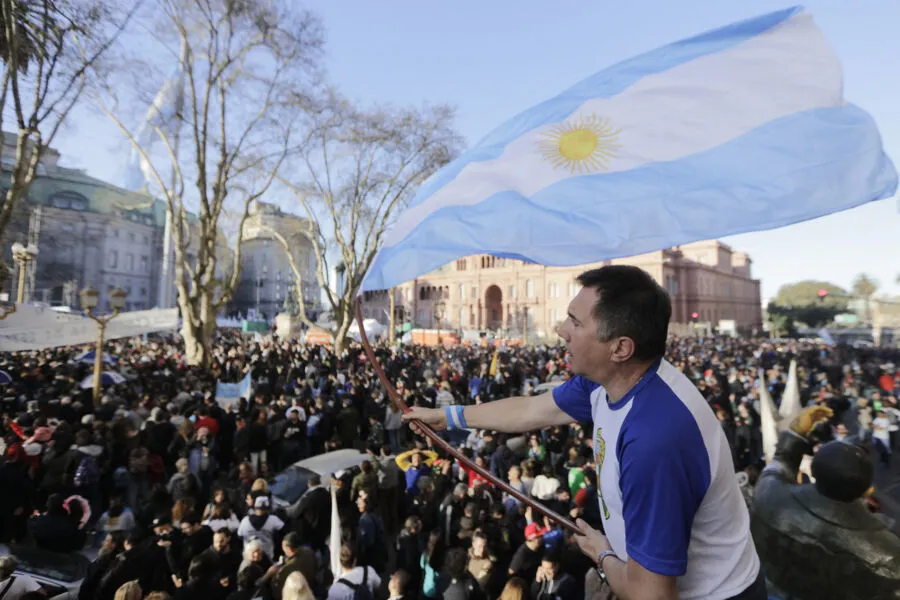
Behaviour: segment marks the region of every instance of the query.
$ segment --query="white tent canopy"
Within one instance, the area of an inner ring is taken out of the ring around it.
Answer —
[[[374,319],[369,318],[363,320],[363,324],[366,334],[369,339],[373,339],[379,337],[385,333],[387,329],[384,325]],[[355,340],[361,340],[358,321],[354,320],[348,331],[348,335]]]

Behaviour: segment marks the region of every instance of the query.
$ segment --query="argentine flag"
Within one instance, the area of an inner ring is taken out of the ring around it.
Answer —
[[[387,289],[431,271],[461,256],[484,253],[553,266],[569,266],[633,255],[705,239],[784,226],[891,196],[897,188],[897,172],[883,150],[878,128],[867,113],[843,99],[841,65],[810,15],[801,8],[792,8],[733,24],[650,52],[601,71],[555,97],[514,117],[427,181],[389,231],[364,280],[362,291]]]

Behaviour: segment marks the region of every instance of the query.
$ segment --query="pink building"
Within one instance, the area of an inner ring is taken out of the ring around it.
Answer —
[[[511,335],[550,336],[566,317],[568,304],[580,288],[574,279],[585,270],[610,264],[628,264],[638,266],[652,275],[671,295],[673,307],[673,332],[694,322],[746,331],[762,327],[760,284],[751,274],[751,261],[747,254],[735,251],[719,241],[710,240],[632,257],[574,267],[547,267],[484,255],[471,256],[458,260],[417,279],[394,288],[397,324],[411,322],[415,327],[436,328],[452,330],[501,331]],[[365,316],[387,323],[390,299],[388,291],[365,292],[363,306]]]

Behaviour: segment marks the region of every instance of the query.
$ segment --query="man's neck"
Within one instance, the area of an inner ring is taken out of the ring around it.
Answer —
[[[604,388],[607,394],[608,402],[614,403],[620,401],[641,379],[655,361],[650,361],[632,362],[630,361],[620,366],[610,377],[607,381],[598,381]]]

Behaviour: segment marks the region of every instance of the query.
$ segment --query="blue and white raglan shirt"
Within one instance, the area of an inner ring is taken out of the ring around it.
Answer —
[[[605,530],[613,550],[621,560],[633,560],[651,572],[676,577],[681,600],[699,599],[724,600],[739,594],[754,582],[761,566],[750,533],[749,516],[734,473],[731,452],[723,430],[707,402],[687,377],[665,360],[656,363],[619,402],[610,403],[603,387],[579,376],[554,389],[553,395],[557,405],[577,422],[594,421],[593,443],[599,483],[598,497]]]

